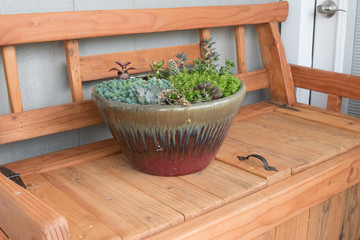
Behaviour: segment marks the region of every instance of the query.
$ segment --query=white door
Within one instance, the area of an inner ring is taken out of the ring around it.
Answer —
[[[357,0],[333,0],[339,9],[343,9],[347,12],[338,11],[333,17],[327,17],[317,11],[317,7],[325,2],[325,0],[318,0],[314,1],[306,0],[289,0],[289,16],[286,22],[281,25],[281,32],[288,60],[291,63],[309,67],[338,72],[351,73],[351,69],[353,46]],[[326,94],[301,89],[297,89],[298,102],[309,103],[312,105],[324,108],[326,107],[327,98]],[[346,114],[347,104],[346,98],[343,102],[343,110]]]

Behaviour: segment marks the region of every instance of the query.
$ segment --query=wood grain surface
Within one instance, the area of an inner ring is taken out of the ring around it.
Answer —
[[[246,61],[246,57],[245,38],[245,29],[243,25],[239,25],[241,26],[236,26],[234,27],[235,41],[236,48],[237,64],[237,72],[239,73],[243,73],[247,71]]]
[[[291,70],[293,77],[295,86],[302,88],[309,89],[338,96],[343,97],[360,100],[359,91],[360,93],[360,77],[353,75],[339,73],[316,69],[295,65],[291,65]]]
[[[268,4],[246,5],[201,7],[157,9],[142,9],[120,10],[96,11],[85,11],[74,14],[70,12],[52,13],[25,14],[0,16],[0,45],[5,45],[35,42],[66,40],[106,36],[180,30],[251,24],[256,24],[268,22],[280,22],[285,21],[288,13],[288,2],[277,2]]]
[[[21,94],[20,89],[19,79],[17,67],[17,63],[15,46],[14,45],[10,45],[8,46],[3,46],[2,49],[2,58],[7,88],[8,95],[10,104],[10,108],[12,113],[18,112],[22,112],[23,110]]]
[[[239,78],[244,83],[246,87],[246,91],[249,92],[266,88],[269,86],[267,71],[265,70],[256,70],[258,71],[247,72],[235,74],[235,76]]]
[[[50,207],[45,204],[32,194],[7,178],[0,174],[0,223],[2,230],[12,239],[33,239],[56,240],[65,240],[69,239],[69,234],[67,220]]]
[[[103,119],[101,117],[92,100],[85,101],[60,105],[39,109],[32,110],[0,116],[0,144],[8,143],[55,133],[79,128],[93,125],[103,123]]]
[[[294,231],[298,232],[297,236],[307,236],[316,226],[301,225],[306,218],[316,222],[316,216],[320,217],[316,209],[308,210],[309,205],[315,206],[325,200],[327,196],[339,193],[348,184],[353,185],[359,180],[357,175],[360,133],[355,130],[337,128],[333,125],[314,121],[287,113],[294,110],[281,109],[269,103],[262,103],[263,108],[270,107],[272,111],[234,122],[229,134],[215,160],[209,167],[199,173],[178,177],[158,177],[144,174],[134,170],[112,140],[68,150],[55,154],[31,159],[6,166],[22,173],[30,192],[68,219],[72,236],[80,236],[95,239],[101,235],[111,238],[134,239],[159,235],[158,239],[206,238],[211,234],[219,235],[212,230],[214,224],[219,224],[224,229],[232,229],[230,233],[222,230],[220,239],[225,236],[230,238],[243,236],[247,239],[269,231],[260,237],[271,237],[273,228],[277,239],[288,236]],[[269,164],[278,168],[280,172],[267,172],[257,159],[250,159],[244,162],[237,160],[237,155],[253,154],[254,150],[268,159]],[[250,213],[263,215],[262,219],[268,219],[269,224],[263,225],[262,221],[251,218]],[[296,113],[308,116],[312,110],[300,107],[301,111]],[[323,193],[312,196],[314,188],[324,187]],[[339,178],[334,188],[326,186],[334,178]],[[329,114],[330,118],[340,119],[342,115],[335,113]],[[246,229],[229,227],[231,222],[238,226],[247,226]],[[279,210],[276,214],[269,210],[272,206]],[[269,207],[262,207],[263,201],[270,203]],[[308,198],[304,204],[303,197],[298,197],[300,193]],[[88,221],[78,221],[77,219],[86,217]],[[284,206],[288,206],[285,212],[280,211]],[[58,198],[65,199],[63,205]],[[187,222],[194,224],[195,228],[191,227]],[[91,230],[85,231],[89,225]],[[256,223],[249,223],[250,219]]]
[[[280,35],[278,28],[277,23],[271,22],[273,23],[260,24],[256,25],[256,29],[260,47],[263,63],[264,67],[267,71],[269,82],[269,90],[270,96],[272,100],[279,103],[284,104],[292,105],[296,103],[296,99],[293,80],[288,65]]]
[[[78,41],[76,40],[65,40],[64,43],[65,54],[67,65],[67,69],[70,87],[72,95],[72,98],[73,102],[78,102],[83,101],[83,93],[81,79],[80,61]]]
[[[163,66],[167,68],[167,61],[170,59],[176,59],[175,55],[180,52],[184,52],[188,54],[188,63],[191,63],[191,61],[200,57],[200,46],[199,43],[187,45],[177,46],[162,48],[156,48],[115,53],[86,56],[80,57],[80,63],[81,81],[88,81],[101,79],[118,77],[116,70],[108,72],[110,68],[119,67],[114,61],[118,60],[122,62],[125,60],[131,62],[131,66],[137,68],[128,72],[131,74],[142,73],[151,71],[150,66],[153,61],[159,62],[164,59],[165,63]]]
[[[90,239],[95,239],[102,235],[114,238],[129,239],[141,239],[202,215],[225,204],[250,194],[266,186],[266,180],[237,168],[217,161],[213,162],[208,168],[201,172],[181,177],[159,177],[144,174],[133,169],[124,156],[121,154],[103,158],[98,160],[79,163],[74,165],[45,172],[24,175],[23,179],[28,186],[28,190],[67,218],[70,225],[69,231],[71,236],[80,236]],[[84,217],[87,221],[78,221]]]
[[[342,99],[343,98],[335,95],[329,94],[328,95],[327,104],[326,109],[329,110],[339,112],[341,111]]]
[[[151,240],[162,239],[252,239],[293,217],[358,183],[360,179],[358,172],[360,168],[360,158],[359,160],[360,149],[358,148],[353,151],[348,152],[325,162],[280,182],[241,199],[233,202],[197,218],[192,221],[185,223],[163,232],[150,238]]]

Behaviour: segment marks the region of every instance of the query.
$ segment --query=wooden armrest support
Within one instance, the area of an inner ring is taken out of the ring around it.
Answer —
[[[352,75],[333,72],[306,67],[295,65],[290,65],[292,73],[295,86],[298,87],[317,91],[322,92],[341,97],[345,97],[353,99],[360,100],[360,76],[356,76]]]
[[[59,240],[69,239],[67,220],[30,193],[0,174],[0,224],[1,228],[7,235],[11,239],[47,239],[45,240],[55,239]]]

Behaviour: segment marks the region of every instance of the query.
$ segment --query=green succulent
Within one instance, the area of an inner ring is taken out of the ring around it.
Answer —
[[[168,62],[169,71],[170,75],[177,75],[180,71],[180,70],[176,63],[173,59],[169,59]]]
[[[166,70],[167,69],[163,68],[165,62],[163,61],[165,60],[163,60],[158,63],[155,61],[152,62],[152,66],[151,64],[150,67],[152,72],[150,72],[150,77],[153,76],[151,77],[159,78],[163,78],[165,77],[164,73],[165,75]]]
[[[107,81],[102,82],[96,86],[95,91],[101,96],[105,98],[110,100],[117,101],[125,103],[140,104],[157,104],[160,100],[162,91],[173,88],[171,83],[165,79],[160,79],[152,78],[146,81],[140,78],[131,78],[123,80],[115,79]]]

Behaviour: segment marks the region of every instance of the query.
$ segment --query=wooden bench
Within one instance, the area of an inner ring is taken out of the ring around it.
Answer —
[[[0,16],[0,43],[8,94],[12,113],[0,116],[0,145],[97,124],[103,122],[92,101],[83,99],[82,82],[112,77],[115,72],[108,72],[115,60],[124,59],[131,61],[139,73],[148,71],[150,61],[172,58],[178,52],[188,52],[191,60],[200,56],[199,42],[188,45],[79,57],[78,39],[119,35],[199,29],[199,40],[210,37],[209,28],[233,26],[236,46],[238,77],[245,82],[248,91],[268,88],[271,100],[241,107],[226,140],[216,158],[209,167],[199,173],[178,177],[159,177],[147,175],[133,170],[113,139],[102,141],[7,164],[7,168],[20,175],[27,190],[0,174],[0,239],[9,239],[197,239],[360,239],[360,119],[339,114],[342,97],[360,100],[360,77],[318,70],[288,64],[278,29],[278,22],[286,21],[289,3],[282,1],[270,4],[159,9],[96,11],[8,15]],[[72,96],[72,103],[38,109],[23,111],[16,59],[16,45],[46,41],[64,41],[68,75]],[[251,72],[246,71],[244,25],[255,25],[263,62],[264,69]],[[329,93],[327,110],[297,103],[294,86]],[[238,161],[237,155],[262,154],[279,172],[266,171],[256,159]]]

